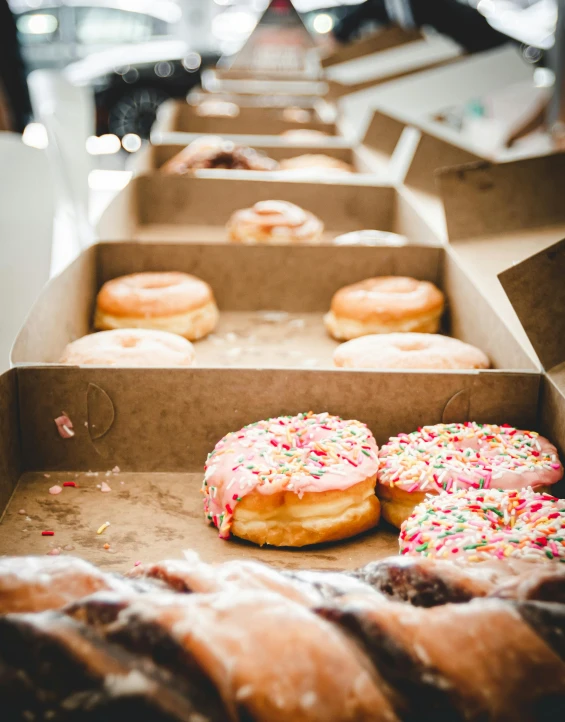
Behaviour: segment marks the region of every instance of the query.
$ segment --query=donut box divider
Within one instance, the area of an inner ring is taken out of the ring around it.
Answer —
[[[354,143],[350,140],[339,136],[329,137],[313,144],[293,141],[279,136],[251,135],[243,135],[232,132],[221,134],[224,139],[253,148],[278,161],[306,154],[323,154],[348,163],[354,167],[357,173],[374,174],[391,182],[401,179],[405,167],[411,155],[412,147],[409,142],[404,149],[398,149],[399,142],[406,127],[404,123],[384,113],[374,111],[366,130],[359,143]],[[202,133],[184,133],[167,131],[163,129],[158,121],[152,133],[152,144],[148,145],[134,156],[130,167],[137,173],[154,172],[186,146],[197,138],[201,138]],[[214,173],[220,176],[226,171],[215,170],[204,173],[195,170],[196,176]],[[265,178],[264,172],[259,176]],[[342,176],[342,181],[347,178]]]
[[[227,243],[227,234],[225,226],[233,211],[252,206],[258,201],[279,200],[291,202],[318,216],[326,224],[322,242],[329,242],[338,235],[355,230],[368,229],[398,233],[419,244],[437,244],[437,236],[424,218],[417,214],[413,207],[393,185],[362,175],[351,174],[351,179],[313,182],[273,179],[270,174],[245,171],[224,171],[223,177],[166,176],[156,173],[136,175],[116,196],[102,215],[97,230],[100,240],[180,241],[202,243]]]
[[[199,116],[197,108],[184,101],[168,101],[166,107],[161,111],[152,131],[164,133],[176,132],[220,135],[224,134],[269,135],[279,135],[288,130],[299,129],[318,130],[330,136],[340,135],[337,123],[323,121],[314,108],[306,109],[310,115],[309,119],[300,123],[293,121],[285,120],[283,107],[240,107],[238,115],[234,117],[223,117]]]

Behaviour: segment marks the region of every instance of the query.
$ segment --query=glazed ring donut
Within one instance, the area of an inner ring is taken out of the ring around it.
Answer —
[[[409,332],[434,333],[438,331],[441,317],[444,307],[444,295],[433,283],[400,276],[384,276],[368,279],[340,289],[333,297],[329,313],[325,317],[325,324],[329,334],[338,340],[348,340],[361,336],[380,333]]]
[[[286,159],[280,161],[280,169],[285,171],[302,172],[329,173],[334,174],[349,173],[354,173],[355,169],[350,164],[335,158],[322,154],[306,154]]]
[[[518,430],[508,425],[501,426],[468,422],[421,427],[418,431],[393,437],[381,448],[377,490],[382,505],[384,518],[397,527],[412,514],[415,506],[424,500],[427,494],[437,494],[444,490],[450,492],[460,489],[482,488],[521,489],[532,487],[536,490],[544,490],[562,478],[563,469],[554,446],[546,439],[535,432]]]
[[[144,329],[117,329],[87,335],[67,345],[59,362],[68,365],[91,365],[133,367],[165,367],[180,366],[187,367],[194,366],[195,358],[193,345],[188,340],[169,332]]]
[[[476,347],[453,338],[435,334],[409,333],[393,333],[363,336],[341,344],[333,353],[334,366],[346,368],[389,369],[485,369],[489,367],[489,361],[486,355]]]
[[[180,335],[191,340],[197,340],[209,334],[217,325],[219,314],[211,288],[207,283],[189,274],[177,272],[154,273],[148,272],[119,277],[105,283],[98,294],[94,323],[96,329],[102,330],[122,328],[144,328],[169,331]]]
[[[233,118],[238,116],[240,112],[240,109],[238,105],[229,101],[223,101],[210,99],[202,101],[195,109],[196,114],[201,117]]]
[[[560,561],[565,564],[565,501],[543,493],[536,493],[530,488],[519,490],[462,490],[430,497],[416,507],[413,514],[402,525],[399,541],[401,554],[471,562],[489,561],[495,558],[503,560],[513,558],[536,562]]]
[[[234,242],[252,244],[282,244],[315,243],[320,241],[324,227],[322,221],[311,213],[289,202],[283,201],[270,200],[256,203],[253,207],[236,211],[228,221],[227,228],[230,240]]]
[[[368,428],[358,421],[346,421],[326,413],[316,414],[311,413],[274,418],[252,424],[221,439],[207,459],[203,484],[205,516],[219,529],[220,538],[228,538],[230,534],[260,544],[295,547],[347,538],[375,526],[379,519],[379,503],[374,491],[378,462],[376,442]]]

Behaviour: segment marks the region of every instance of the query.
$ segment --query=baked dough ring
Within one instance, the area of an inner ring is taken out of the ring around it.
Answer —
[[[206,462],[203,486],[205,514],[208,520],[217,526],[221,537],[227,538],[230,533],[261,545],[301,546],[347,538],[375,526],[379,519],[379,503],[374,491],[378,463],[376,442],[368,428],[358,421],[346,421],[326,413],[314,415],[310,412],[293,417],[286,416],[258,422],[226,436],[218,443]]]
[[[296,173],[314,173],[321,176],[325,173],[331,174],[354,173],[355,169],[350,164],[335,158],[322,154],[306,154],[282,160],[280,163],[280,170],[288,171],[292,171]]]
[[[253,207],[236,211],[231,217],[227,225],[229,239],[233,242],[251,244],[284,244],[315,243],[320,242],[324,227],[322,221],[311,213],[289,202],[283,201],[270,200],[256,203]]]
[[[467,489],[428,497],[402,525],[399,542],[401,554],[418,555],[461,561],[482,562],[497,558],[501,560],[516,559],[538,562],[565,561],[565,501],[544,493],[536,493],[530,488],[518,490],[483,489]]]
[[[192,170],[212,169],[271,171],[275,170],[280,166],[276,161],[250,147],[235,144],[231,141],[227,141],[213,136],[213,140],[203,140],[199,137],[162,166],[161,172],[170,175],[184,174]]]
[[[360,337],[342,344],[334,351],[333,358],[335,366],[345,368],[390,369],[400,368],[405,369],[484,369],[489,367],[489,361],[486,355],[476,347],[453,338],[436,334],[406,333],[392,333],[390,334],[377,334]]]
[[[189,341],[177,335],[168,332],[144,329],[117,329],[88,335],[68,344],[61,357],[60,363],[70,365],[91,365],[133,367],[150,367],[193,366],[195,359],[193,346]]]
[[[502,426],[467,422],[422,427],[418,431],[393,437],[381,448],[377,490],[382,506],[384,519],[398,527],[429,494],[437,494],[444,490],[450,492],[459,489],[485,488],[522,489],[531,486],[537,491],[544,490],[562,478],[563,469],[553,445],[535,432],[518,430],[507,425]]]
[[[104,330],[123,328],[142,328],[168,331],[185,337],[190,340],[197,340],[209,334],[217,325],[219,314],[211,287],[204,281],[188,274],[177,272],[140,273],[119,277],[105,283],[98,295],[94,323],[96,329]]]
[[[440,320],[444,307],[444,295],[433,283],[400,276],[383,276],[365,280],[345,287],[336,292],[332,300],[330,310],[324,319],[327,330],[336,340],[348,340],[370,334],[404,332],[434,333],[438,331]]]

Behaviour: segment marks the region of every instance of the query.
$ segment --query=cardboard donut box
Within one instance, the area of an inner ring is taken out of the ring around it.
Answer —
[[[397,551],[397,533],[384,525],[360,537],[334,544],[299,550],[258,548],[235,540],[221,541],[204,521],[199,490],[205,456],[225,433],[261,418],[306,410],[327,411],[367,422],[380,445],[396,433],[443,421],[504,422],[541,431],[565,452],[565,379],[561,367],[565,352],[563,336],[554,330],[563,327],[565,243],[541,250],[565,235],[565,211],[558,199],[562,168],[557,157],[495,167],[485,166],[450,169],[439,176],[452,245],[259,247],[173,241],[147,242],[133,236],[137,221],[115,226],[116,236],[89,249],[44,289],[17,339],[11,358],[15,367],[0,379],[0,503],[5,510],[0,529],[0,548],[4,554],[48,553],[54,546],[120,572],[136,561],[180,556],[185,548],[195,549],[206,560],[252,557],[283,567],[348,569]],[[131,369],[59,366],[56,362],[65,343],[90,331],[96,292],[107,279],[129,272],[170,269],[190,271],[212,283],[225,324],[213,338],[196,344],[198,367],[187,369]],[[449,301],[443,331],[481,347],[489,354],[494,368],[483,371],[354,371],[332,368],[331,353],[335,345],[323,331],[322,317],[335,290],[345,284],[378,274],[406,274],[435,281],[445,292]],[[256,362],[244,358],[250,335],[269,328]],[[64,411],[73,422],[74,437],[61,439],[53,420]],[[68,480],[78,485],[53,498],[49,486]],[[487,247],[490,251],[480,273],[468,261]],[[504,268],[501,279],[515,308],[502,304],[497,275]],[[522,320],[544,369],[528,347],[516,318]],[[359,207],[385,221],[377,203]],[[345,214],[340,222],[349,229],[360,220]],[[170,215],[167,220],[185,224],[191,214]],[[185,179],[203,184],[213,190],[217,180]],[[315,366],[302,365],[303,354],[315,360]],[[43,529],[54,529],[55,537],[41,537]],[[111,486],[111,493],[100,492],[102,481]],[[107,520],[110,524],[101,536],[96,532]],[[231,184],[248,189],[250,182]],[[368,188],[378,198],[380,188]],[[331,219],[338,226],[338,211]],[[342,207],[350,208],[353,196]]]

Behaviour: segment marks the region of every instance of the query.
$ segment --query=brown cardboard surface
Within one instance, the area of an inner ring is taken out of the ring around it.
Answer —
[[[419,40],[423,37],[419,30],[406,30],[400,27],[392,26],[385,28],[357,41],[340,46],[332,52],[321,58],[321,64],[323,68],[326,68],[361,57]]]
[[[92,475],[74,472],[51,472],[48,479],[42,472],[23,474],[15,496],[0,527],[0,554],[45,554],[51,549],[72,546],[66,553],[82,557],[104,569],[120,572],[128,571],[138,559],[145,562],[181,557],[185,550],[194,550],[207,562],[227,561],[232,559],[251,558],[280,568],[349,569],[398,552],[398,533],[386,525],[356,538],[337,544],[327,544],[298,550],[262,548],[234,539],[220,540],[216,529],[205,522],[200,491],[202,475],[194,473],[128,473]],[[58,496],[48,495],[49,486],[68,480],[76,481],[78,488],[67,488]],[[102,493],[97,487],[103,480],[110,485],[112,492]],[[111,525],[100,536],[95,532],[107,520]],[[55,537],[40,537],[43,529],[55,530]],[[26,516],[17,514],[20,507],[25,509]],[[110,544],[110,550],[104,550],[104,543]]]
[[[284,181],[269,179],[259,173],[240,182],[233,182],[235,171],[229,171],[226,177],[202,178],[153,174],[136,176],[115,198],[101,217],[98,227],[99,238],[103,240],[125,240],[140,239],[149,240],[226,241],[225,225],[234,210],[249,207],[261,200],[285,200],[294,203],[319,216],[324,221],[328,238],[349,231],[371,228],[407,234],[421,242],[432,242],[425,228],[402,229],[395,225],[395,191],[391,186],[378,185],[376,180],[366,181],[360,180],[359,184],[333,179],[326,183],[313,183],[291,180]]]
[[[310,110],[311,118],[308,122],[298,123],[285,120],[283,114],[283,108],[275,107],[268,108],[255,106],[247,107],[240,107],[238,116],[232,118],[202,117],[197,114],[195,107],[183,101],[167,101],[167,107],[160,111],[158,119],[153,131],[170,132],[209,133],[217,135],[228,134],[271,135],[278,135],[287,130],[302,128],[322,131],[331,136],[339,134],[335,124],[322,121],[315,110]]]
[[[17,373],[12,370],[0,375],[0,520],[4,509],[8,503],[16,486],[20,471],[20,447],[17,384]]]
[[[30,314],[14,346],[12,360],[16,364],[57,363],[66,344],[89,331],[94,311],[96,290],[107,280],[133,272],[178,270],[192,273],[207,281],[213,289],[221,312],[221,325],[212,337],[195,344],[197,362],[200,367],[215,367],[333,368],[332,353],[336,344],[326,334],[322,320],[336,289],[374,275],[407,275],[435,282],[447,291],[448,313],[444,330],[480,347],[488,354],[496,368],[535,371],[537,367],[505,327],[496,313],[468,279],[451,253],[443,249],[423,246],[385,247],[334,247],[314,246],[292,247],[228,246],[175,244],[115,243],[93,246],[47,285]],[[83,279],[95,276],[97,285],[86,285]]]
[[[534,348],[544,367],[548,371],[565,362],[565,285],[565,239],[541,251],[500,274],[499,278]]]

